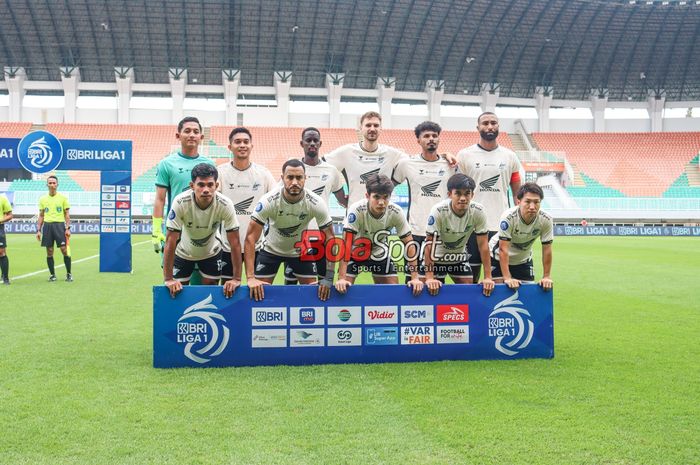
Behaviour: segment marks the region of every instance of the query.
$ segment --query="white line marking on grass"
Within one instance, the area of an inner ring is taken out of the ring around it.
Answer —
[[[47,268],[37,271],[18,276],[12,278],[12,280],[22,279],[33,276],[39,274],[48,272]],[[96,254],[91,256],[80,259],[72,262],[72,264],[80,263],[86,261],[96,258],[100,256],[100,254]],[[144,241],[132,244],[132,247],[140,245],[151,242],[150,238],[149,240]],[[65,268],[65,264],[60,264],[55,266],[55,269],[61,268]]]

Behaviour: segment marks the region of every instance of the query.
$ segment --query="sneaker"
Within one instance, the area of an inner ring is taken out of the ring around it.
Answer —
[[[73,282],[72,274],[71,273],[67,273],[66,278],[66,282]]]
[[[10,281],[8,277],[3,277],[2,280],[4,285],[10,285]]]
[[[48,280],[49,282],[53,282],[57,281],[57,279],[55,275],[50,275],[49,279]]]

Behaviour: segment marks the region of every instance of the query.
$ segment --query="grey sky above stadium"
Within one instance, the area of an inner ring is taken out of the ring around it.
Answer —
[[[396,90],[423,91],[427,80],[443,80],[446,93],[478,94],[483,83],[498,83],[501,97],[532,97],[536,87],[551,87],[557,99],[587,99],[592,89],[608,89],[609,100],[645,100],[649,91],[665,90],[667,101],[700,100],[700,1],[662,1],[508,0],[504,1],[412,0],[262,0],[0,0],[0,63],[6,73],[16,67],[24,67],[30,80],[60,80],[60,67],[79,67],[83,82],[114,82],[114,67],[133,67],[136,83],[168,83],[168,68],[187,68],[189,83],[221,85],[222,69],[240,69],[242,85],[272,85],[274,71],[293,71],[293,87],[324,87],[326,73],[345,73],[344,87],[374,88],[379,77],[396,78]]]

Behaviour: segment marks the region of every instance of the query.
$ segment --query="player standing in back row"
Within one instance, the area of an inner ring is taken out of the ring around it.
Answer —
[[[480,134],[480,141],[476,144],[461,150],[457,156],[459,170],[474,180],[476,184],[473,200],[483,206],[487,216],[487,225],[490,239],[498,230],[500,216],[510,205],[508,194],[508,186],[512,189],[513,202],[517,203],[515,197],[520,187],[522,166],[514,152],[498,144],[497,140],[499,133],[499,119],[493,112],[484,112],[477,118],[477,129]],[[476,235],[472,233],[467,245],[474,282],[478,282],[481,271],[481,260]]]

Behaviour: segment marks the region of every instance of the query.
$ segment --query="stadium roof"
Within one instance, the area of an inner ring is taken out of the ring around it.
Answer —
[[[294,87],[324,87],[326,73],[345,73],[345,88],[374,88],[378,77],[395,77],[397,90],[423,91],[427,80],[444,80],[446,93],[478,94],[482,83],[498,83],[501,97],[531,97],[537,86],[551,86],[557,99],[587,99],[591,89],[608,89],[610,100],[645,100],[648,90],[665,89],[667,100],[700,100],[700,1],[483,0],[234,0],[0,0],[0,66],[25,68],[30,80],[60,80],[59,67],[79,67],[83,82],[114,82],[114,66],[133,67],[136,83],[168,83],[168,68],[187,68],[189,83],[221,84],[221,69],[241,69],[241,85],[273,85],[273,71],[292,71]]]

